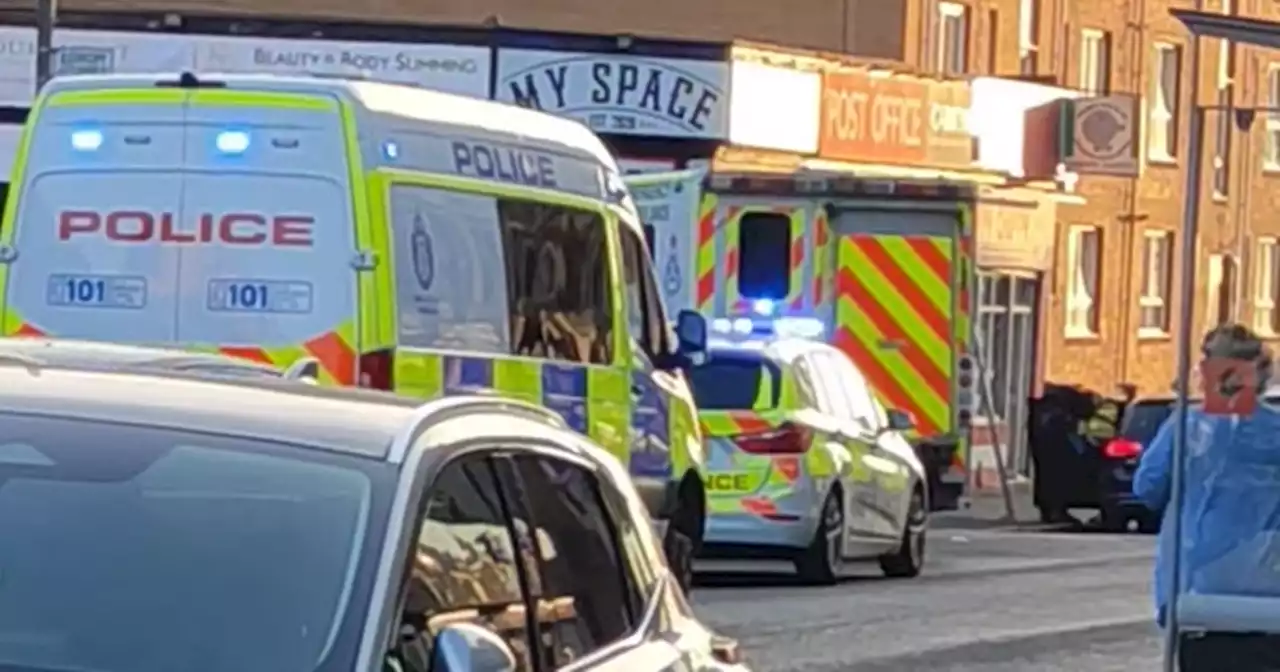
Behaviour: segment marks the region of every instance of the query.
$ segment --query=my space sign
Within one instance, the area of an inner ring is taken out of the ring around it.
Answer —
[[[691,138],[722,138],[726,136],[729,70],[725,62],[608,54],[571,53],[541,50],[504,49],[499,51],[496,99],[579,119],[600,133]]]

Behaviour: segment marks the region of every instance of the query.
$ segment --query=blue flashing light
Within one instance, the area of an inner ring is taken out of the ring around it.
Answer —
[[[390,161],[395,161],[399,159],[400,153],[398,145],[396,142],[388,140],[384,142],[382,147],[385,158]]]
[[[102,145],[104,141],[104,137],[102,132],[98,130],[81,129],[71,132],[71,143],[73,150],[85,152],[90,152],[98,150]]]
[[[243,154],[250,147],[250,137],[248,133],[241,131],[223,131],[218,134],[215,139],[215,146],[220,153],[233,155],[238,154]]]
[[[755,313],[764,316],[768,316],[773,314],[775,306],[774,300],[766,298],[760,298],[762,299],[757,299],[752,303],[752,307]]]
[[[718,318],[712,321],[711,330],[721,341],[744,345],[751,341],[763,342],[778,338],[822,339],[826,327],[820,319],[801,317],[785,317],[773,319],[755,319],[740,317],[735,319],[725,318]]]

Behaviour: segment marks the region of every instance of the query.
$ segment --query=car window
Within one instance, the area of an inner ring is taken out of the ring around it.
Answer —
[[[816,379],[822,400],[820,410],[833,416],[846,419],[853,419],[852,403],[847,394],[828,353],[815,353],[806,356],[807,364]]]
[[[541,642],[545,644],[538,653],[545,669],[556,669],[622,639],[630,633],[639,616],[634,610],[637,599],[619,548],[617,533],[602,501],[594,474],[578,465],[541,456],[518,455],[509,460],[512,495],[508,500],[521,544],[534,550],[534,562],[528,573],[529,590],[537,606]]]
[[[801,406],[814,409],[822,410],[823,402],[818,391],[818,383],[812,368],[803,357],[796,360],[791,369],[797,393]]]
[[[690,370],[689,380],[697,407],[703,410],[769,410],[777,407],[780,388],[781,370],[777,365],[757,353],[716,352],[706,361]]]
[[[353,669],[395,483],[396,471],[386,463],[276,442],[67,418],[0,414],[0,660],[0,668],[19,670],[127,670],[141,672]]]
[[[409,632],[395,653],[406,672],[430,672],[432,640],[444,626],[461,621],[476,623],[502,636],[516,654],[519,671],[531,670],[530,649],[514,539],[503,510],[495,478],[487,460],[475,457],[446,466],[423,499],[416,544],[411,546],[402,606],[402,634]]]
[[[833,352],[823,353],[825,361],[830,363],[832,372],[837,375],[850,405],[850,413],[853,418],[873,430],[880,428],[882,424],[874,406],[873,399],[863,376],[843,353]]]
[[[1174,409],[1174,401],[1167,399],[1134,402],[1125,411],[1118,434],[1123,438],[1143,444],[1147,444],[1154,439],[1160,427],[1172,413]]]
[[[595,212],[536,202],[410,185],[395,185],[390,192],[399,343],[404,346],[521,355],[579,363],[612,364],[612,312],[608,269],[609,257],[605,221]]]
[[[649,257],[640,239],[626,226],[619,227],[622,245],[624,277],[627,296],[629,332],[638,339],[642,349],[652,361],[658,355],[669,353],[666,321]]]

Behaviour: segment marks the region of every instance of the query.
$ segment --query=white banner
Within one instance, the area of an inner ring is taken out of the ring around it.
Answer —
[[[84,74],[174,72],[185,70],[242,73],[309,74],[358,77],[419,86],[481,98],[488,98],[491,61],[489,48],[474,46],[427,44],[369,43],[156,33],[139,33],[61,29],[54,32],[55,55],[53,62],[54,74]],[[0,25],[0,106],[25,107],[32,101],[35,87],[35,28]]]
[[[725,138],[729,81],[728,65],[724,62],[601,54],[512,49],[500,49],[498,56],[498,87],[494,98],[563,115],[582,121],[599,133],[692,138]]]

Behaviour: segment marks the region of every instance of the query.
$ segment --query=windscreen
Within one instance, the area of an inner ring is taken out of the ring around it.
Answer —
[[[374,469],[385,465],[274,444],[128,426],[0,413],[0,668],[23,670],[76,670],[145,672],[352,669],[363,605],[382,538],[376,511],[385,511],[393,479]]]
[[[1119,433],[1121,437],[1144,445],[1148,444],[1155,436],[1160,427],[1172,413],[1174,409],[1174,402],[1171,398],[1170,399],[1149,400],[1133,403],[1125,410]]]
[[[697,406],[701,410],[768,410],[777,407],[779,394],[781,373],[777,365],[762,356],[748,353],[735,353],[731,354],[713,353],[712,357],[704,363],[693,368],[690,373],[690,381]]]
[[[37,119],[16,225],[17,260],[13,264],[7,294],[9,309],[46,334],[121,342],[268,346],[298,344],[331,330],[354,313],[353,228],[342,127],[336,110],[208,103],[92,108],[49,108]]]

